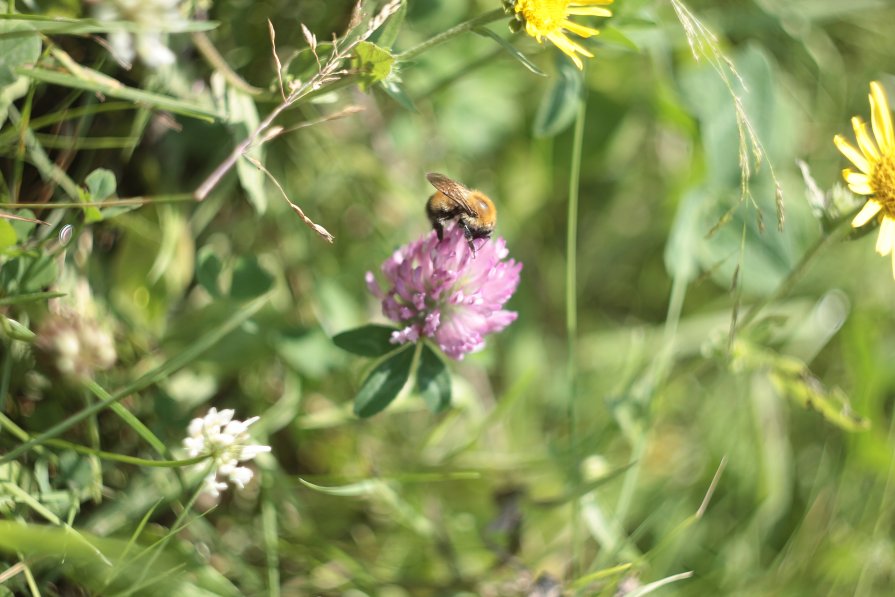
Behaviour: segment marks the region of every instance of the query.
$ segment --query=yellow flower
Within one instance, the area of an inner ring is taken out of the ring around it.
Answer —
[[[868,196],[868,200],[852,222],[853,228],[862,226],[878,215],[881,219],[880,230],[876,245],[877,252],[884,256],[892,253],[893,278],[895,275],[895,135],[892,118],[886,94],[879,82],[871,82],[869,98],[871,111],[872,138],[863,121],[858,116],[851,119],[858,145],[857,149],[840,135],[834,136],[834,142],[839,150],[857,167],[858,171],[847,168],[843,170],[843,175],[850,189],[857,194]]]
[[[578,54],[589,57],[594,57],[588,50],[568,37],[566,31],[573,33],[581,37],[586,38],[599,34],[599,30],[570,21],[569,16],[597,16],[608,17],[613,14],[602,6],[611,4],[613,0],[514,0],[513,7],[516,15],[524,24],[526,33],[542,44],[544,37],[570,57],[579,69],[583,69],[583,63]]]

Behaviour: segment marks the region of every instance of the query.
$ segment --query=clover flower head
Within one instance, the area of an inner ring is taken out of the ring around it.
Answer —
[[[526,34],[542,43],[545,38],[571,58],[579,69],[583,69],[583,63],[579,55],[593,57],[592,53],[568,37],[567,31],[586,39],[599,34],[599,30],[571,21],[569,16],[592,16],[611,17],[611,11],[602,7],[612,3],[613,0],[513,0],[511,7],[516,17],[524,27]]]
[[[42,323],[38,331],[36,345],[40,352],[54,369],[65,378],[75,381],[89,380],[96,372],[111,368],[118,359],[113,336],[97,319],[85,312],[80,312],[68,307],[58,307]]]
[[[398,249],[382,266],[381,270],[388,284],[384,290],[370,271],[365,275],[370,292],[382,301],[382,314],[404,327],[392,334],[391,343],[415,342],[424,337],[431,338],[447,356],[459,360],[466,354],[484,348],[486,335],[500,331],[516,319],[517,314],[502,308],[518,287],[521,264],[512,259],[506,260],[508,253],[504,239],[480,241],[475,255],[471,252],[460,226],[452,226],[444,229],[444,238],[440,241],[434,231]]]
[[[138,31],[132,32],[119,30],[109,33],[109,42],[112,52],[117,60],[129,66],[137,55],[150,69],[171,64],[175,61],[175,56],[165,43],[164,32],[186,21],[179,11],[180,0],[101,0],[94,10],[94,16],[100,21],[129,21],[137,25]]]
[[[858,147],[854,146],[839,134],[834,137],[835,146],[859,169],[845,168],[842,173],[851,191],[868,197],[866,203],[852,221],[852,227],[861,227],[877,217],[880,221],[880,230],[876,245],[877,252],[884,256],[892,254],[893,277],[895,277],[895,132],[888,100],[881,83],[873,81],[870,85],[869,104],[870,102],[872,137],[861,117],[852,117],[852,124]]]
[[[260,418],[252,417],[244,421],[234,420],[235,411],[231,409],[218,410],[212,407],[205,417],[192,419],[188,427],[188,436],[182,441],[189,457],[208,455],[213,459],[212,469],[203,481],[203,490],[215,498],[228,487],[228,481],[242,489],[253,477],[253,469],[239,464],[254,459],[259,454],[271,451],[271,447],[252,443],[247,429]]]

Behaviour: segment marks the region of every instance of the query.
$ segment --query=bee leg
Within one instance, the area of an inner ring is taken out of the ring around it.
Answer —
[[[468,226],[464,223],[461,223],[467,243],[473,255],[474,259],[476,255],[476,250],[473,241],[474,240],[472,232]]]
[[[442,222],[438,220],[433,220],[433,227],[435,230],[439,241],[443,241],[443,231],[444,231]]]

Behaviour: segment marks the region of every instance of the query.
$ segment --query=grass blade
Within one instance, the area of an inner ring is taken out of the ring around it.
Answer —
[[[17,67],[14,72],[19,75],[29,77],[34,81],[97,93],[110,97],[127,100],[145,107],[168,111],[189,117],[211,122],[225,118],[216,112],[196,104],[175,98],[127,86],[114,79],[86,67],[79,67],[84,76],[77,76],[41,68],[29,68]]]

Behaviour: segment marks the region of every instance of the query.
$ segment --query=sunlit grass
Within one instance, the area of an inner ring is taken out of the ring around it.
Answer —
[[[574,17],[602,34],[585,40],[581,72],[561,50],[512,30],[513,6],[500,2],[343,2],[267,0],[250,4],[212,3],[206,15],[183,2],[181,18],[153,37],[137,21],[101,19],[89,3],[41,12],[22,2],[0,6],[0,381],[0,586],[14,594],[523,595],[556,592],[565,595],[887,595],[895,569],[893,534],[892,300],[891,264],[873,255],[874,220],[856,232],[849,225],[865,200],[846,191],[833,135],[847,131],[852,114],[867,115],[868,82],[895,93],[888,28],[895,14],[885,3],[796,2],[791,4],[615,0],[611,18]],[[504,306],[519,318],[489,336],[483,349],[445,357],[433,333],[403,351],[392,342],[395,322],[452,307],[422,300],[409,317],[388,318],[364,279],[428,231],[426,172],[440,172],[492,197],[499,215],[493,235],[522,266],[519,287]],[[189,423],[215,407],[251,424],[252,459],[188,458],[184,438],[206,446]],[[113,34],[159,41],[178,59],[157,69],[150,46],[135,54],[130,70],[108,54]],[[111,339],[115,359],[90,357],[97,337]],[[227,486],[208,493],[208,474],[222,464]],[[363,407],[368,396],[388,398],[374,414]]]

